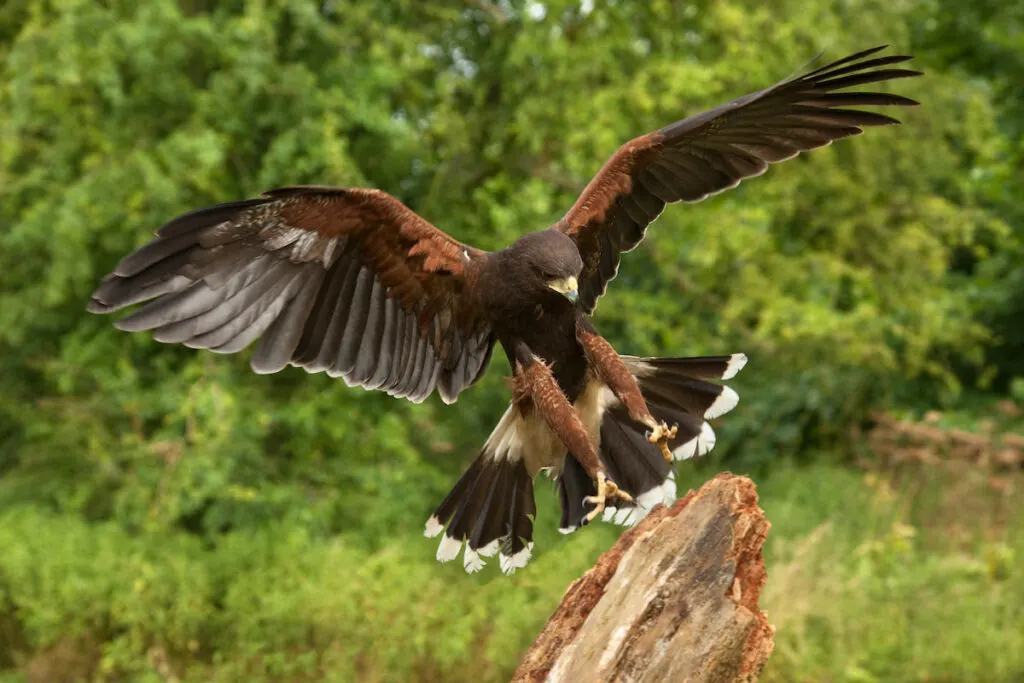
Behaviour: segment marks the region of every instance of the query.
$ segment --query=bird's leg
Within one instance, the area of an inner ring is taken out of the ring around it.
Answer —
[[[677,425],[669,426],[663,422],[659,423],[652,415],[632,374],[623,362],[618,353],[604,338],[599,335],[587,319],[580,317],[577,322],[576,334],[591,367],[627,410],[633,420],[650,428],[648,439],[651,443],[657,444],[665,460],[671,463],[673,458],[668,441],[676,436]]]
[[[580,463],[597,484],[597,495],[586,497],[585,502],[594,504],[595,508],[586,516],[586,522],[590,522],[603,511],[606,505],[615,501],[632,502],[632,496],[618,487],[608,476],[597,455],[595,448],[579,415],[559,386],[548,366],[525,348],[516,352],[518,371],[513,381],[513,392],[521,401],[529,400],[567,449]]]

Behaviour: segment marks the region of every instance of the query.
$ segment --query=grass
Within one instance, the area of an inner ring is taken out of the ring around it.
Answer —
[[[132,535],[113,525],[92,525],[23,507],[0,512],[0,516],[0,681],[70,680],[91,674],[94,680],[185,681],[333,680],[505,681],[569,583],[615,541],[616,529],[602,526],[564,539],[547,528],[554,517],[554,500],[541,489],[538,554],[529,568],[509,580],[491,569],[470,578],[457,566],[433,563],[434,542],[415,536],[400,537],[377,553],[340,538],[317,538],[298,528],[275,527],[258,534],[226,536],[216,548],[203,547],[191,537]],[[779,631],[764,681],[986,681],[1024,681],[1024,514],[1013,493],[1024,484],[1022,475],[1000,475],[1001,484],[993,489],[992,474],[976,469],[914,468],[867,473],[827,463],[801,468],[780,464],[759,480],[760,499],[773,525],[765,551],[770,579],[760,602]],[[690,472],[680,486],[698,486],[707,475]]]
[[[824,465],[800,470],[785,467],[762,482],[762,503],[773,526],[766,554],[770,579],[760,602],[777,628],[776,647],[763,681],[846,681],[864,683],[879,681],[950,681],[1007,682],[1024,680],[1024,514],[1013,493],[1024,481],[1019,474],[993,488],[990,475],[979,469],[960,465],[951,472],[942,468],[863,473]]]

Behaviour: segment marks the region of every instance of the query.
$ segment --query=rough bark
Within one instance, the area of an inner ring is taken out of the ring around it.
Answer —
[[[641,681],[694,683],[756,680],[773,649],[773,629],[756,603],[766,578],[761,549],[770,526],[758,504],[755,484],[747,478],[724,472],[669,507],[658,507],[635,528],[630,530],[582,577],[573,583],[518,669],[512,682]]]

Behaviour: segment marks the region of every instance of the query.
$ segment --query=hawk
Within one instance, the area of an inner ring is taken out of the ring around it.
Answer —
[[[443,563],[462,554],[466,571],[476,571],[495,553],[505,574],[525,566],[530,556],[535,509],[533,479],[543,469],[557,478],[563,532],[568,533],[599,517],[622,524],[636,523],[652,506],[675,498],[672,462],[708,453],[716,440],[707,421],[737,406],[738,393],[714,380],[730,380],[747,362],[743,353],[697,358],[645,358],[621,355],[599,335],[589,317],[620,264],[621,254],[635,248],[667,203],[698,201],[765,172],[769,165],[862,132],[863,127],[897,124],[897,119],[857,107],[917,105],[915,101],[891,93],[848,91],[849,87],[920,75],[917,71],[892,67],[910,56],[877,56],[884,46],[866,50],[634,139],[618,148],[560,221],[491,253],[457,241],[382,190],[305,186],[271,190],[257,198],[216,205],[179,216],[159,229],[154,239],[125,257],[94,291],[87,309],[100,314],[147,302],[116,325],[126,331],[152,330],[155,340],[234,354],[258,340],[250,362],[256,373],[274,373],[291,364],[419,403],[436,391],[449,404],[482,376],[498,343],[511,365],[511,403],[479,454],[426,523],[426,536],[443,535],[436,556]]]

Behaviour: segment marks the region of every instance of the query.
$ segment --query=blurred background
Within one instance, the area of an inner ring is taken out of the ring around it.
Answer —
[[[928,75],[891,86],[924,105],[897,113],[905,126],[875,130],[791,161],[704,203],[670,207],[623,265],[594,323],[624,353],[679,356],[746,351],[751,363],[732,383],[743,399],[717,426],[719,444],[709,458],[680,467],[680,494],[724,469],[752,475],[773,526],[765,549],[769,580],[760,603],[779,630],[766,681],[1024,681],[1024,157],[1024,4],[997,0],[624,0],[313,2],[302,0],[3,0],[0,17],[0,681],[505,681],[568,585],[613,544],[621,528],[602,525],[562,538],[554,486],[539,480],[536,559],[510,579],[491,566],[471,577],[457,563],[439,565],[421,526],[484,440],[506,404],[504,356],[456,406],[412,405],[293,369],[261,378],[248,371],[248,354],[217,356],[122,333],[84,310],[89,293],[117,260],[178,212],[298,183],[382,187],[461,240],[491,250],[558,219],[619,143],[788,76],[823,49],[830,60],[886,41]]]

